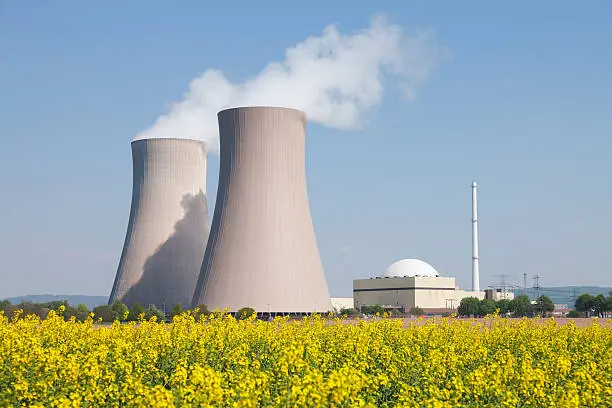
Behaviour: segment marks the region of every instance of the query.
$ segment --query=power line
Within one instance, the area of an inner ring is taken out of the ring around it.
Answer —
[[[539,298],[540,286],[540,276],[536,274],[533,278],[534,282],[533,289],[534,289],[535,299]]]

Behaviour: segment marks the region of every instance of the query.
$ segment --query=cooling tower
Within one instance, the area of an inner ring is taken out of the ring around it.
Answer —
[[[137,302],[144,306],[153,304],[162,310],[168,311],[177,303],[185,307],[190,307],[203,258],[209,233],[209,222],[206,197],[206,149],[203,143],[195,140],[159,138],[132,141],[133,175],[132,201],[126,237],[109,303],[119,300],[130,306]]]
[[[218,190],[210,237],[192,305],[204,304],[211,310],[229,308],[233,313],[243,307],[251,307],[260,312],[322,312],[333,310],[320,259],[311,218],[307,193],[305,167],[305,133],[306,119],[303,113],[294,109],[263,107],[247,107],[224,110],[218,113],[220,137],[220,168]]]

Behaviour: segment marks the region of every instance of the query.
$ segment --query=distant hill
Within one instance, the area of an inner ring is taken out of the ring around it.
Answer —
[[[612,287],[584,286],[563,286],[559,287],[539,287],[539,294],[548,296],[554,304],[567,304],[571,307],[573,307],[575,302],[576,297],[582,294],[587,293],[594,296],[601,294],[607,297],[611,290],[612,292]],[[514,291],[515,295],[526,294],[533,300],[535,299],[535,290],[532,288],[527,288],[526,290],[520,289]]]
[[[23,302],[43,303],[58,300],[67,300],[71,306],[75,306],[81,303],[85,304],[90,310],[96,306],[106,304],[108,301],[108,296],[98,296],[76,295],[62,295],[45,294],[41,295],[28,295],[6,298],[9,301],[13,304],[17,304]]]

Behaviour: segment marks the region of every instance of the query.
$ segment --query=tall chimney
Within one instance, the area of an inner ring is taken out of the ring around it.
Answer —
[[[477,183],[473,181],[472,186],[472,291],[480,292],[479,277],[479,267],[478,244],[478,231],[477,208]]]

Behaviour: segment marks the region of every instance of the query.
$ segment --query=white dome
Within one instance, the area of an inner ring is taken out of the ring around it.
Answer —
[[[382,275],[382,277],[392,278],[393,277],[409,277],[420,276],[435,277],[439,276],[438,272],[430,265],[423,261],[416,259],[403,259],[390,265]]]

